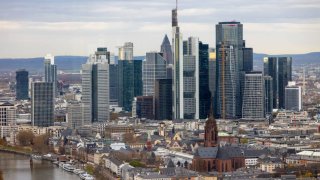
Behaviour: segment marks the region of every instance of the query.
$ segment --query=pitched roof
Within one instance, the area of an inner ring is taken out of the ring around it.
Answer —
[[[218,147],[199,147],[196,152],[195,156],[197,156],[201,158],[216,158],[217,156],[218,151]]]

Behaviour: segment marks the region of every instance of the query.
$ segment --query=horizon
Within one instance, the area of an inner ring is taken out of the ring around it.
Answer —
[[[107,47],[111,52],[118,53],[117,46],[121,46],[126,42],[134,42],[134,56],[144,56],[147,51],[159,51],[162,40],[166,33],[171,41],[171,11],[175,6],[175,1],[171,0],[157,1],[138,0],[133,2],[126,0],[111,0],[106,2],[97,0],[89,1],[81,0],[76,2],[53,1],[47,1],[39,3],[34,0],[28,1],[18,0],[14,2],[2,2],[0,14],[0,36],[3,44],[0,50],[0,58],[27,58],[42,57],[49,53],[56,55],[87,56],[93,53],[98,46]],[[251,0],[240,2],[236,0],[230,0],[222,2],[214,2],[207,0],[199,2],[195,0],[187,0],[179,3],[178,17],[184,39],[190,36],[195,36],[211,47],[215,47],[215,25],[220,22],[236,20],[243,24],[244,38],[248,47],[252,47],[255,52],[262,52],[269,55],[302,54],[320,51],[318,47],[320,27],[320,2],[316,1],[290,0],[279,1],[269,0],[262,2]]]

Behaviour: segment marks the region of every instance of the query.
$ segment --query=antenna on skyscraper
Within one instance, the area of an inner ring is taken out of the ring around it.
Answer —
[[[178,9],[178,0],[176,0],[176,9]]]

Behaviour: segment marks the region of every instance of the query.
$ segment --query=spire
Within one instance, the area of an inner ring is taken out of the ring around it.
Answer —
[[[177,27],[178,25],[177,12],[178,4],[178,0],[176,0],[176,8],[172,10],[172,27]]]
[[[178,10],[178,0],[176,0],[176,10]]]

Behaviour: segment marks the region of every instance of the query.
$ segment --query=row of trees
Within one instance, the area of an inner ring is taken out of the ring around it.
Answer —
[[[20,131],[17,135],[17,140],[18,140],[20,145],[23,146],[32,146],[32,148],[34,152],[43,153],[47,153],[50,151],[49,140],[50,137],[49,134],[45,134],[36,136],[33,134],[33,132],[26,130],[22,130],[24,131]]]

